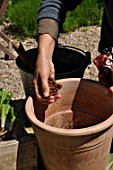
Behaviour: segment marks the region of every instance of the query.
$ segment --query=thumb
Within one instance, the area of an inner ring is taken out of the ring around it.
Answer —
[[[42,91],[43,95],[45,98],[49,97],[49,90],[48,79],[44,80],[42,82]]]

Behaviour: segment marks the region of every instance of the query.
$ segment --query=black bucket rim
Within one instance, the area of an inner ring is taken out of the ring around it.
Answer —
[[[88,51],[85,52],[85,51],[79,48],[73,46],[63,45],[59,44],[58,47],[59,49],[63,49],[75,51],[79,53],[81,53],[81,55],[84,55],[85,59],[85,61],[83,65],[79,68],[75,70],[62,73],[57,73],[56,78],[58,77],[59,79],[63,77],[65,78],[69,76],[74,75],[76,72],[76,74],[81,72],[81,70],[83,70],[82,73],[83,71],[82,75],[83,74],[85,69],[86,69],[89,64],[91,64],[91,53]]]
[[[77,47],[65,45],[61,45],[59,44],[57,48],[60,50],[60,49],[69,50],[73,51],[74,53],[74,51],[79,53],[84,56],[84,63],[79,67],[81,68],[78,68],[75,70],[65,72],[59,73],[55,73],[56,80],[57,78],[59,79],[63,77],[66,78],[71,76],[75,74],[81,73],[82,70],[82,76],[84,72],[88,65],[91,64],[91,53],[88,51],[86,51],[86,52],[81,49],[77,48]],[[34,74],[32,70],[31,72],[29,68],[28,69],[28,65],[27,67],[19,56],[17,56],[16,61],[16,65],[22,70],[28,73],[33,75]],[[36,50],[37,52],[37,48],[33,48],[28,50],[25,52],[34,51]]]

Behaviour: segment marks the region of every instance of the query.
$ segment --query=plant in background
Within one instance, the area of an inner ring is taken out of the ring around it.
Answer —
[[[68,31],[73,30],[81,26],[87,26],[96,25],[100,25],[101,23],[102,16],[103,10],[103,5],[102,0],[100,2],[97,0],[84,0],[75,10],[70,12],[70,10],[67,14],[66,20],[65,21],[63,25],[63,29],[64,31]]]
[[[14,32],[15,31],[16,34],[28,36],[35,36],[37,32],[37,21],[39,1],[35,0],[34,1],[30,0],[19,0],[21,1],[12,0],[12,4],[8,9],[8,14],[11,21],[11,30],[12,28]]]
[[[37,30],[38,30],[37,25],[38,9],[41,2],[41,0],[9,0],[10,4],[9,2],[8,10],[6,12],[7,16],[10,20],[11,21],[11,25],[10,27],[12,31],[13,32],[17,35],[22,36],[35,36],[36,38]],[[101,22],[103,10],[103,0],[85,0],[73,11],[68,11],[66,19],[63,25],[63,31],[71,31],[76,29],[82,26],[101,25]]]

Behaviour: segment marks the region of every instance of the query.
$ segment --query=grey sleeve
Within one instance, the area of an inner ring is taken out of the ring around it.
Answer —
[[[43,34],[48,34],[51,35],[57,42],[59,35],[59,26],[58,22],[55,21],[55,20],[47,18],[43,18],[45,19],[41,19],[38,24],[38,35]]]
[[[60,29],[61,29],[63,24],[65,20],[67,11],[72,10],[74,10],[78,4],[79,4],[84,0],[42,0],[39,10],[38,17],[38,35],[46,33],[50,34],[55,40],[57,40],[59,36]]]
[[[64,21],[66,17],[66,12],[68,11],[67,7],[66,2],[65,0],[42,0],[39,10],[38,17],[38,21],[41,19],[48,18],[56,20],[61,26]]]

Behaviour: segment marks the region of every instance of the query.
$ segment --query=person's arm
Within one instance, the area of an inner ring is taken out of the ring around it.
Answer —
[[[52,62],[53,50],[54,52],[55,44],[58,40],[60,29],[61,29],[66,16],[66,12],[74,7],[75,7],[78,5],[78,1],[72,0],[71,1],[65,0],[42,0],[42,1],[41,5],[39,9],[38,24],[38,39],[37,37],[38,44],[38,50],[36,66],[35,74],[34,79],[34,87],[37,100],[45,104],[49,104],[61,97],[59,94],[54,96],[48,97],[49,95],[49,89],[48,80],[49,76],[55,77],[54,76],[54,66]],[[39,86],[41,83],[42,94],[43,92],[43,98],[41,95],[39,91]],[[61,88],[61,84],[58,84],[58,87]]]
[[[42,2],[39,9],[38,24],[38,39],[37,37],[38,45],[38,50],[36,66],[35,74],[34,79],[34,87],[37,100],[41,102],[41,103],[48,104],[52,103],[56,100],[61,97],[58,93],[57,95],[48,97],[49,95],[49,89],[48,80],[49,76],[55,77],[54,76],[54,66],[52,62],[53,50],[54,52],[55,45],[58,39],[60,30],[61,30],[63,24],[66,17],[66,13],[68,10],[72,10],[83,0],[74,1],[76,0],[67,1],[69,0],[42,0]],[[39,87],[41,83],[42,94],[43,92],[43,98],[39,91],[40,88]],[[57,84],[58,88],[61,88],[61,83]]]
[[[56,100],[61,97],[59,94],[54,96],[50,96],[49,98],[49,89],[48,80],[49,76],[54,77],[54,66],[52,62],[53,50],[54,52],[55,45],[59,35],[59,29],[64,21],[66,15],[67,9],[64,3],[60,0],[53,0],[55,1],[49,0],[44,0],[46,1],[42,1],[39,11],[38,24],[38,36],[37,40],[38,44],[38,51],[36,64],[36,68],[34,78],[34,82],[33,80],[36,97],[37,100],[44,104],[48,104],[52,103]],[[43,96],[41,96],[39,89],[40,83],[43,94]],[[58,85],[59,89],[61,86],[59,83]]]
[[[49,76],[54,77],[54,66],[52,62],[52,57],[55,45],[55,40],[48,34],[43,34],[38,37],[38,56],[36,64],[36,68],[34,78],[34,82],[33,80],[35,90],[36,98],[39,101],[44,104],[48,104],[52,103],[56,100],[61,97],[61,95],[51,96],[49,98],[49,91],[48,78]],[[42,97],[39,90],[39,86],[41,85],[42,93],[43,91],[43,95]],[[60,83],[59,86],[60,87],[61,87]]]

